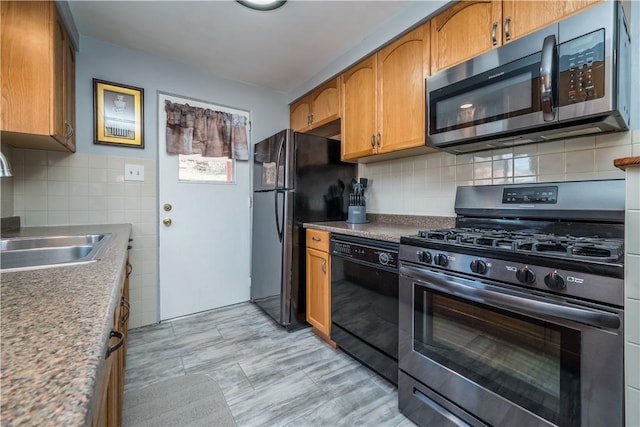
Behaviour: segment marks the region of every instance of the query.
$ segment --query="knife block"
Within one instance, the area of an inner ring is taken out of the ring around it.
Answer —
[[[348,207],[348,218],[346,222],[353,224],[358,224],[367,223],[366,214],[366,205],[353,205]]]

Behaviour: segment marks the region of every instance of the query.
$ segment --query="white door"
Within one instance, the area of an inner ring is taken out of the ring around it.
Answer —
[[[248,161],[235,161],[234,183],[188,181],[179,179],[179,154],[167,154],[166,147],[168,137],[166,112],[160,107],[159,122],[159,165],[158,169],[159,197],[159,255],[160,319],[165,320],[249,300],[250,294],[250,165]],[[193,107],[212,108],[209,104],[165,94],[158,94],[159,107],[165,105],[165,101],[187,103]],[[238,110],[226,109],[216,106],[216,111],[237,112]],[[182,179],[186,176],[183,168]]]

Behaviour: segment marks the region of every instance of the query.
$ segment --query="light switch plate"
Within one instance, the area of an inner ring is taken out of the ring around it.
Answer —
[[[125,164],[125,168],[124,179],[126,181],[144,181],[144,166],[142,165]]]

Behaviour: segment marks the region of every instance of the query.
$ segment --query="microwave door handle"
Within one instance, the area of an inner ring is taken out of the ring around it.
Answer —
[[[554,35],[550,35],[544,38],[541,58],[540,69],[540,87],[541,103],[543,118],[545,122],[553,121],[555,118],[555,112],[553,102],[553,78],[554,68],[556,39]]]

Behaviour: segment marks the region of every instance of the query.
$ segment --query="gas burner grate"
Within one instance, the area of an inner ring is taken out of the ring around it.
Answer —
[[[483,248],[490,247],[513,252],[538,254],[583,260],[590,260],[608,262],[618,261],[623,256],[623,240],[594,237],[579,237],[567,235],[563,236],[551,234],[537,233],[529,231],[510,231],[487,229],[463,228],[419,231],[418,236],[426,241],[433,241],[443,243],[449,243],[468,247]]]

